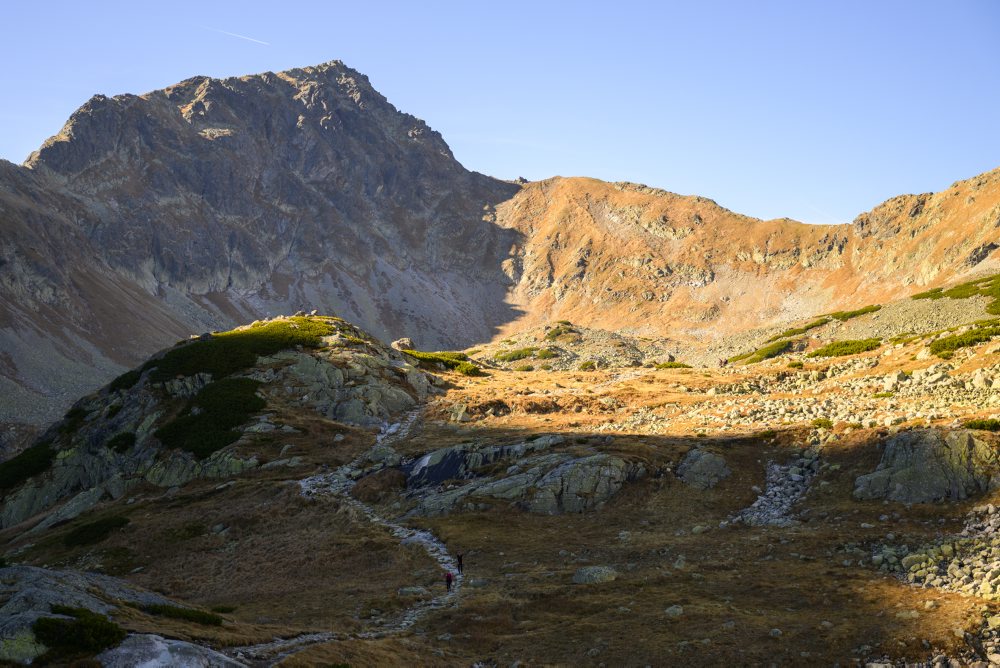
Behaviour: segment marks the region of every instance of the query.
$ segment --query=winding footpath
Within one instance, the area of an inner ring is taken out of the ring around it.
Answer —
[[[458,572],[457,563],[443,542],[429,531],[406,527],[382,515],[372,507],[350,495],[356,481],[350,476],[362,467],[375,448],[390,446],[405,439],[420,419],[421,410],[413,410],[398,423],[384,424],[371,449],[333,472],[316,475],[298,481],[302,495],[309,497],[330,496],[355,509],[371,522],[384,528],[403,545],[419,545],[445,571],[453,573],[455,577],[451,591],[411,606],[379,629],[351,634],[330,632],[308,633],[256,645],[227,649],[226,654],[251,666],[270,666],[312,645],[351,639],[375,639],[405,632],[430,611],[457,605],[464,577]]]

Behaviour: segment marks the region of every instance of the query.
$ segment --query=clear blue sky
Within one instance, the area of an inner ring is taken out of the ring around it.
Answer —
[[[398,108],[422,118],[442,134],[466,167],[500,177],[574,175],[641,182],[681,193],[705,195],[734,210],[763,218],[786,216],[809,222],[844,222],[894,194],[940,190],[952,182],[1000,166],[1000,2],[993,0],[917,1],[593,2],[310,2],[189,2],[33,2],[6,2],[0,24],[0,56],[4,65],[0,90],[0,157],[19,163],[91,95],[149,91],[197,74],[224,76],[279,70],[338,59],[363,72]]]

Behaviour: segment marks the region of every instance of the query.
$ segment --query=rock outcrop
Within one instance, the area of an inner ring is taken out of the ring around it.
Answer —
[[[157,594],[139,589],[119,579],[99,574],[54,570],[29,566],[11,566],[0,570],[0,660],[18,663],[29,662],[44,653],[47,648],[36,640],[31,627],[38,618],[53,616],[52,605],[84,609],[105,615],[112,614],[121,604],[144,605],[167,605],[173,602]]]
[[[644,477],[647,473],[643,464],[605,453],[596,453],[582,456],[563,452],[549,452],[551,447],[563,443],[561,436],[548,436],[510,446],[495,446],[479,448],[473,445],[448,448],[429,453],[415,462],[408,477],[408,485],[417,502],[414,512],[421,515],[439,515],[463,509],[483,509],[495,504],[503,504],[542,514],[579,513],[599,508],[616,494],[626,483]],[[488,473],[491,467],[503,461],[511,462],[501,473]],[[447,487],[440,487],[445,482],[452,483]],[[470,480],[462,485],[457,483],[462,480]]]
[[[886,440],[881,461],[874,472],[858,477],[855,482],[854,496],[860,500],[886,499],[903,503],[922,503],[941,500],[963,500],[1000,487],[1000,461],[995,444],[981,439],[978,434],[965,430],[950,432],[938,430],[919,430],[899,433]]]
[[[136,634],[130,636],[119,646],[101,653],[95,659],[105,668],[132,668],[136,666],[155,667],[183,666],[193,668],[245,668],[246,664],[234,660],[216,651],[187,642],[166,638],[153,634]]]
[[[171,348],[95,394],[80,399],[64,420],[45,431],[34,447],[54,450],[48,468],[6,493],[0,513],[0,528],[6,528],[50,510],[31,530],[38,531],[81,515],[104,499],[118,499],[141,483],[170,488],[197,479],[227,479],[259,466],[258,458],[237,451],[245,437],[292,427],[274,425],[266,412],[249,413],[230,439],[233,445],[207,453],[164,447],[162,427],[202,411],[199,396],[219,385],[211,372],[184,369],[169,379],[160,378],[159,369],[180,360],[205,360],[206,356],[225,357],[238,354],[245,339],[276,328],[291,332],[300,327],[317,326],[328,332],[315,348],[291,344],[269,355],[248,357],[248,366],[225,377],[254,383],[261,407],[270,402],[291,402],[294,408],[313,412],[336,422],[371,427],[426,400],[431,383],[425,373],[408,364],[404,356],[338,318],[310,317],[283,318],[255,324],[217,337],[200,337]]]

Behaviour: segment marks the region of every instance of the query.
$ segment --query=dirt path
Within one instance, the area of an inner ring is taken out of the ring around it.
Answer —
[[[332,472],[309,477],[298,482],[303,495],[312,497],[323,496],[336,496],[342,502],[356,509],[372,523],[383,527],[404,545],[417,544],[445,571],[453,573],[455,577],[451,591],[416,604],[406,609],[387,624],[377,630],[350,634],[330,632],[303,634],[285,639],[276,639],[271,642],[226,650],[226,654],[251,666],[272,666],[287,657],[312,645],[349,639],[374,639],[404,632],[409,629],[428,612],[457,604],[464,577],[458,572],[457,563],[443,542],[429,531],[409,528],[381,515],[378,511],[349,494],[356,483],[350,476],[351,472],[358,469],[368,458],[370,449],[351,462]],[[384,424],[372,447],[389,446],[405,439],[420,419],[421,410],[409,412],[399,423]]]

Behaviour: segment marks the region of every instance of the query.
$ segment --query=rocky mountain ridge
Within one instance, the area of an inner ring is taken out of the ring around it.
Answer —
[[[94,96],[22,166],[0,165],[0,421],[40,425],[59,415],[71,401],[178,338],[302,308],[337,313],[385,340],[410,335],[422,349],[466,347],[565,318],[581,325],[690,342],[893,297],[997,266],[1000,172],[993,171],[936,194],[893,198],[848,226],[807,226],[788,220],[762,221],[735,214],[702,197],[685,197],[634,184],[558,178],[521,186],[467,171],[455,159],[442,137],[423,122],[397,110],[361,74],[335,60],[318,66],[226,79],[195,77],[147,95]]]

